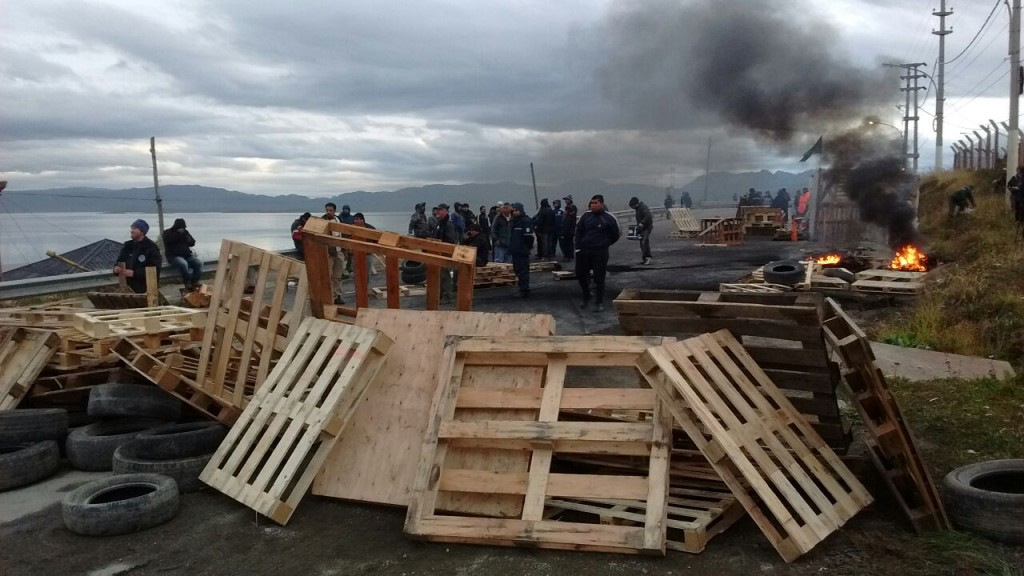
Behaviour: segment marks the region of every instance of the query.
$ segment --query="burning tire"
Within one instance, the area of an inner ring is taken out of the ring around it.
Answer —
[[[763,268],[763,275],[765,283],[777,284],[791,286],[800,282],[804,279],[805,271],[804,265],[795,260],[783,260],[768,263]]]
[[[946,509],[951,521],[959,527],[997,541],[1013,544],[1024,544],[1024,525],[1021,521],[1024,516],[1024,459],[1009,459],[982,462],[961,467],[950,472],[943,480]]]

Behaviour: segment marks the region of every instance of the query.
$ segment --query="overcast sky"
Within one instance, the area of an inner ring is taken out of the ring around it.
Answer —
[[[684,183],[703,172],[710,138],[712,170],[800,170],[809,166],[796,161],[820,134],[854,125],[871,113],[902,130],[900,82],[882,62],[928,62],[923,70],[934,76],[938,49],[935,1],[704,0],[408,1],[368,0],[261,2],[233,0],[4,0],[0,12],[0,175],[15,190],[72,186],[151,187],[150,136],[156,137],[161,184],[203,184],[254,193],[324,195],[360,190],[388,190],[434,183],[530,181],[529,163],[534,161],[539,184],[591,178],[665,186]],[[967,0],[954,6],[945,58],[952,61],[981,30],[971,49],[947,66],[945,164],[952,163],[948,145],[989,119],[1008,119],[1007,9],[990,0]],[[923,171],[934,166],[935,88],[921,92],[920,164]]]

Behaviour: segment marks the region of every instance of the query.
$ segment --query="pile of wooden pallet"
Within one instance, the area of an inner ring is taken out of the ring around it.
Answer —
[[[919,295],[923,290],[927,272],[905,271],[882,268],[865,270],[855,273],[842,269],[846,274],[854,277],[853,283],[839,277],[826,275],[827,268],[813,260],[801,261],[805,268],[805,274],[803,280],[791,286],[764,283],[763,267],[756,268],[745,280],[738,283],[722,283],[718,289],[723,292],[780,292],[793,290],[800,291],[818,291],[827,293],[831,291],[848,291],[871,294],[902,295]]]
[[[745,235],[774,235],[776,229],[784,226],[783,217],[783,212],[781,209],[762,206],[744,206],[740,208],[740,218]]]
[[[700,230],[697,236],[701,239],[701,245],[708,246],[732,246],[742,244],[744,237],[744,230],[741,219],[736,218],[713,218],[709,219],[701,219],[700,224]]]
[[[474,281],[474,287],[479,288],[516,285],[518,280],[511,264],[495,263],[490,263],[485,266],[476,268],[476,275]]]

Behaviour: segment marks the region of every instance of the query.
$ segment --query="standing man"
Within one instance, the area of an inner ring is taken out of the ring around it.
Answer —
[[[652,257],[650,247],[650,238],[653,227],[653,218],[650,210],[645,203],[641,201],[636,197],[632,197],[629,202],[629,207],[635,209],[635,218],[640,236],[640,245],[642,253],[642,257],[641,264],[648,265],[652,262]]]
[[[671,194],[672,190],[672,186],[666,189],[666,193],[664,201],[665,215],[665,220],[670,218],[669,212],[674,205],[674,199]]]
[[[556,256],[556,249],[560,242],[561,231],[564,218],[564,212],[561,206],[561,200],[555,198],[552,202],[553,222],[552,231],[547,235],[548,243],[547,253],[549,260],[554,260]]]
[[[115,265],[112,272],[119,275],[123,272],[128,286],[136,293],[146,293],[147,286],[145,270],[149,267],[156,267],[158,282],[160,269],[162,262],[162,256],[158,246],[146,236],[149,229],[148,223],[142,219],[137,219],[131,224],[130,231],[131,239],[125,242],[116,260],[125,264],[124,269]]]
[[[449,212],[449,205],[442,203],[435,208],[435,215],[437,219],[437,225],[434,231],[434,238],[450,244],[459,244],[460,240],[460,236],[457,231],[454,223]],[[451,271],[447,268],[441,269],[441,284],[440,288],[441,294],[440,304],[447,304],[453,302],[452,289],[452,280]]]
[[[525,299],[530,296],[530,273],[529,264],[530,252],[534,242],[534,229],[532,221],[524,212],[524,206],[520,203],[513,203],[512,208],[512,213],[510,243],[510,249],[513,267],[518,280],[518,297]]]
[[[568,262],[574,260],[574,240],[575,230],[578,219],[578,210],[576,205],[568,198],[560,232],[560,243],[564,261]]]
[[[509,249],[511,238],[511,231],[512,209],[511,204],[504,202],[501,207],[493,222],[491,232],[492,244],[494,251],[494,261],[498,263],[512,263],[511,252],[510,254]]]
[[[554,233],[554,213],[547,198],[541,200],[539,210],[536,215],[533,222],[534,230],[536,234],[537,244],[537,257],[539,261],[551,255],[548,252],[549,245],[548,236]]]
[[[202,273],[202,263],[194,254],[192,249],[195,244],[195,240],[187,229],[185,219],[179,218],[174,221],[173,226],[163,232],[163,239],[168,261],[178,269],[185,287],[189,291],[193,291],[199,288],[199,283]]]
[[[476,248],[476,256],[475,263],[478,268],[488,265],[489,247],[487,237],[483,232],[483,228],[480,223],[475,223],[470,225],[466,233],[461,242],[462,245],[472,246]]]
[[[618,222],[605,208],[603,195],[598,194],[593,196],[589,204],[589,211],[583,213],[576,227],[575,236],[576,274],[583,293],[582,309],[586,309],[591,299],[590,282],[592,273],[595,286],[596,303],[594,312],[604,312],[603,301],[605,286],[606,268],[609,257],[609,247],[619,240],[620,234]]]
[[[425,213],[425,203],[422,202],[415,205],[415,209],[413,214],[410,219],[409,226],[408,235],[420,238],[429,238],[431,235],[431,230],[428,222],[428,218]]]
[[[311,212],[305,212],[298,218],[291,223],[291,234],[297,254],[298,260],[304,260],[304,247],[302,239],[302,229],[311,216]]]
[[[329,246],[328,250],[330,269],[331,282],[335,305],[343,305],[344,303],[342,296],[342,281],[345,276],[346,262],[345,252],[336,246]],[[325,206],[325,214],[321,217],[325,220],[335,222],[341,221],[336,213],[336,204],[329,202]]]

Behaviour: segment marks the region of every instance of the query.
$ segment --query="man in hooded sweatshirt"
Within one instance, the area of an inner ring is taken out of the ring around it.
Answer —
[[[420,238],[429,238],[431,235],[431,230],[425,210],[426,204],[422,202],[415,205],[415,210],[410,219],[408,235]]]
[[[131,239],[125,242],[116,261],[125,263],[124,270],[119,265],[113,268],[113,274],[124,274],[128,286],[136,293],[145,293],[147,288],[145,270],[149,267],[155,267],[158,281],[162,260],[162,256],[158,246],[146,236],[149,229],[148,223],[142,219],[137,219],[131,224],[130,233]]]
[[[187,229],[186,222],[183,218],[177,218],[170,229],[164,230],[163,234],[164,248],[167,256],[168,262],[178,269],[186,289],[192,291],[199,288],[202,271],[202,263],[195,255],[192,249],[195,244],[195,240]]]

